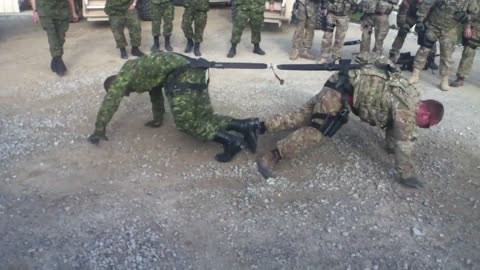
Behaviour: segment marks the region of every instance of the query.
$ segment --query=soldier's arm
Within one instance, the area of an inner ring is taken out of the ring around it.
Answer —
[[[394,112],[392,129],[388,135],[391,136],[390,140],[394,142],[394,151],[396,170],[398,173],[401,180],[412,178],[416,178],[415,167],[413,163],[412,158],[414,144],[416,124],[415,119],[415,111],[402,110]]]
[[[74,0],[68,0],[71,11],[73,21],[76,22],[78,21],[78,16],[76,12]]]
[[[426,18],[430,11],[433,6],[436,5],[439,0],[425,0],[421,2],[418,8],[417,15],[417,22],[423,22]]]
[[[127,89],[125,85],[120,83],[115,83],[109,90],[105,96],[97,115],[97,119],[95,125],[95,133],[105,134],[105,130],[107,125],[111,120],[114,114],[117,110],[120,104],[122,99],[125,94]]]

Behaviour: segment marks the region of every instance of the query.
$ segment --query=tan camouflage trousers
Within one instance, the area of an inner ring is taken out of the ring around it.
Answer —
[[[474,49],[468,46],[464,46],[461,59],[457,70],[457,77],[461,77],[466,78],[470,74],[476,53],[476,49]]]
[[[292,40],[293,48],[298,49],[303,49],[307,50],[311,49],[313,42],[317,12],[320,3],[316,3],[311,0],[306,0],[304,4],[300,2],[298,14],[299,16],[299,22],[296,27]]]
[[[313,121],[321,125],[324,121],[317,118],[312,120],[312,114],[317,113],[322,113],[335,114],[342,109],[341,94],[337,91],[331,88],[324,86],[322,90],[305,104],[297,111],[280,114],[275,115],[266,119],[265,122],[266,127],[269,132],[277,132],[295,129],[287,137],[277,142],[277,148],[282,158],[293,158],[298,154],[318,145],[323,141],[324,137],[318,129],[308,126]],[[337,81],[337,75],[333,75],[328,80],[333,82]]]
[[[333,43],[332,41],[334,33],[325,31],[323,37],[321,47],[321,58],[328,58],[332,53],[333,59],[341,58],[342,54],[343,45],[348,28],[350,17],[348,16],[339,16],[332,14],[327,14],[327,24],[331,24],[335,25],[335,40]]]
[[[390,50],[390,55],[394,55],[396,59],[400,53],[400,51],[403,46],[410,29],[416,24],[416,18],[408,16],[406,18],[406,22],[407,23],[398,25],[399,29]],[[436,55],[436,44],[432,46],[431,54]],[[398,22],[398,17],[397,20]]]
[[[374,47],[372,51],[378,54],[383,54],[383,44],[389,30],[389,15],[385,14],[379,15],[375,14],[363,15],[361,24],[362,32],[362,42],[360,46],[360,53],[370,52],[371,42],[371,36],[374,29],[375,43]]]
[[[440,72],[439,70],[441,76],[448,76],[450,73],[451,67],[453,63],[452,56],[457,37],[457,28],[455,27],[450,30],[445,30],[439,29],[433,26],[429,26],[425,34],[425,38],[432,42],[439,41],[440,47]],[[421,46],[417,52],[415,57],[414,68],[422,70],[432,49]]]

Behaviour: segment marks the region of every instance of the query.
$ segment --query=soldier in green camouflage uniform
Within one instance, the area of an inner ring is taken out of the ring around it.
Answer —
[[[452,57],[457,37],[457,28],[459,24],[469,24],[472,16],[477,14],[479,10],[476,0],[452,0],[448,1],[436,0],[424,0],[421,4],[417,12],[416,32],[420,33],[424,33],[421,38],[421,45],[415,57],[414,68],[410,82],[415,83],[419,81],[420,77],[420,71],[425,65],[428,56],[434,43],[438,40],[440,44],[440,74],[442,78],[440,86],[441,91],[449,91],[449,76],[451,67],[453,62]]]
[[[326,10],[327,14],[327,23],[326,28],[324,31],[321,47],[322,50],[320,59],[317,63],[321,64],[329,62],[327,61],[331,54],[334,62],[341,59],[344,40],[348,27],[352,12],[360,2],[359,0],[322,0],[322,10]],[[336,29],[334,43],[333,40],[333,34],[335,27]]]
[[[172,51],[173,49],[170,42],[173,26],[174,14],[174,4],[169,0],[152,0],[151,14],[152,20],[152,33],[154,40],[154,44],[151,49],[151,51],[156,51],[160,49],[159,39],[162,20],[164,24],[163,27],[163,34],[165,41],[165,49],[168,51]]]
[[[473,62],[475,57],[477,48],[480,46],[480,13],[470,20],[472,24],[466,25],[463,35],[463,46],[464,46],[461,59],[458,67],[456,76],[457,76],[456,80],[449,85],[455,87],[459,87],[464,85],[464,81],[470,73],[472,69]]]
[[[375,41],[375,45],[372,51],[380,55],[383,54],[383,44],[386,37],[388,33],[390,27],[389,22],[389,16],[392,11],[394,6],[398,4],[398,0],[364,0],[362,4],[363,8],[363,15],[361,23],[362,31],[362,42],[360,48],[360,52],[366,53],[370,51],[371,38],[372,31],[374,30]]]
[[[240,42],[243,31],[247,24],[250,24],[251,30],[251,41],[254,45],[253,53],[261,55],[265,55],[265,51],[262,50],[259,45],[261,40],[261,31],[263,27],[264,19],[265,4],[265,0],[235,0],[236,2],[235,6],[236,14],[233,19],[233,26],[231,40],[231,47],[226,57],[233,58],[236,54],[236,45]]]
[[[139,57],[144,55],[144,53],[140,51],[139,47],[141,44],[141,26],[135,6],[136,6],[136,0],[107,0],[106,2],[104,11],[109,16],[109,20],[116,43],[116,47],[120,49],[120,54],[122,59],[127,59],[128,57],[126,50],[127,43],[124,32],[126,26],[129,32],[132,49],[131,50],[131,54]]]
[[[430,100],[419,101],[419,92],[398,72],[391,72],[378,66],[387,64],[394,68],[394,63],[383,57],[379,59],[372,58],[366,60],[368,64],[360,69],[352,70],[346,75],[339,73],[331,76],[321,91],[297,111],[268,117],[261,125],[260,132],[278,132],[288,130],[295,130],[285,138],[277,142],[277,147],[257,160],[257,164],[259,171],[265,178],[272,177],[272,169],[281,159],[290,158],[323,142],[329,136],[322,131],[329,117],[335,117],[350,106],[352,110],[361,120],[385,130],[387,151],[394,154],[399,181],[404,184],[413,187],[421,186],[421,182],[417,181],[412,156],[416,126],[427,128],[440,122],[443,115],[443,107],[438,101]],[[339,81],[345,82],[339,85]]]
[[[52,71],[56,73],[60,76],[63,76],[67,70],[62,58],[63,54],[63,46],[65,42],[65,35],[69,27],[70,20],[72,17],[74,21],[78,21],[78,17],[75,10],[73,0],[32,0],[33,16],[34,22],[36,23],[40,22],[41,26],[47,33],[51,56],[52,58],[50,66]]]
[[[209,10],[209,0],[185,0],[185,8],[182,21],[182,29],[184,33],[187,40],[187,44],[185,50],[186,53],[190,53],[194,48],[194,56],[201,56],[200,48],[200,44],[203,40],[203,33],[206,26],[207,20],[207,13]],[[194,24],[194,29],[192,28],[192,24]]]
[[[256,133],[251,133],[258,128],[258,119],[239,120],[226,116],[215,114],[211,104],[208,92],[208,73],[206,68],[196,67],[191,63],[195,60],[179,54],[164,52],[156,52],[134,60],[130,60],[123,66],[118,75],[109,77],[105,82],[104,86],[107,92],[97,116],[94,133],[89,137],[89,141],[94,144],[98,144],[100,140],[107,140],[105,130],[124,97],[133,92],[140,93],[149,92],[152,105],[153,120],[145,123],[146,126],[157,127],[162,126],[164,111],[164,96],[161,88],[165,88],[165,92],[177,129],[205,141],[213,141],[223,144],[225,152],[216,156],[216,160],[223,162],[230,161],[236,153],[240,151],[244,140],[226,130],[232,130],[242,133],[247,144],[253,153],[256,149]]]
[[[298,0],[298,19],[299,21],[294,32],[292,40],[293,47],[290,56],[290,60],[295,60],[299,57],[311,60],[315,60],[315,56],[310,52],[313,42],[315,26],[316,19],[319,6],[320,0]]]

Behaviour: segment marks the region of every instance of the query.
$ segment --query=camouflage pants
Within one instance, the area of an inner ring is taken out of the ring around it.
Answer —
[[[203,42],[203,33],[207,23],[207,11],[194,10],[196,9],[186,7],[184,11],[182,22],[182,29],[187,39],[193,39],[194,42],[199,43]],[[194,24],[194,29],[192,28],[192,24]]]
[[[63,56],[63,46],[65,42],[65,34],[69,27],[69,23],[70,23],[69,19],[55,19],[50,17],[46,17],[42,16],[40,19],[41,26],[47,33],[48,40],[50,48],[50,52],[52,57],[59,56]]]
[[[467,78],[470,73],[472,69],[473,62],[476,54],[476,50],[480,39],[480,29],[477,29],[477,25],[472,26],[472,39],[466,41],[466,43],[464,39],[464,48],[462,53],[462,57],[459,64],[457,71],[457,77],[462,77]]]
[[[116,43],[116,48],[124,48],[128,45],[124,33],[124,28],[127,27],[130,37],[132,47],[139,47],[141,44],[141,26],[136,9],[132,11],[126,11],[125,15],[119,16],[109,16],[109,20],[111,27]]]
[[[406,22],[398,25],[399,29],[397,33],[397,35],[391,47],[390,54],[395,56],[396,59],[400,53],[401,48],[402,48],[406,38],[409,32],[409,29],[407,32],[407,28],[410,29],[416,24],[416,18],[408,16],[406,18]],[[432,48],[431,54],[436,54],[436,43]],[[397,21],[398,23],[398,19],[397,17]]]
[[[350,17],[348,16],[339,16],[332,14],[327,14],[327,24],[335,25],[336,30],[335,33],[335,39],[332,50],[332,46],[333,32],[329,32],[325,31],[323,37],[321,46],[322,46],[321,58],[328,58],[332,54],[334,59],[341,58],[342,54],[343,45],[348,28]]]
[[[239,43],[241,39],[242,33],[247,24],[249,23],[251,28],[251,42],[254,44],[260,43],[261,39],[261,31],[263,26],[264,20],[264,15],[263,11],[259,12],[242,9],[238,9],[236,15],[234,19],[232,32],[231,43],[235,45]]]
[[[360,52],[369,52],[371,45],[371,35],[374,28],[375,44],[372,52],[379,54],[383,54],[383,44],[389,30],[389,15],[385,14],[380,15],[374,14],[365,15],[362,19],[361,25],[362,29],[362,42],[360,48]]]
[[[425,38],[432,42],[436,42],[438,39],[440,46],[440,76],[447,76],[450,74],[450,70],[453,63],[452,56],[457,37],[457,31],[456,26],[449,30],[444,30],[431,26],[426,29]],[[421,46],[417,52],[415,57],[414,68],[422,70],[424,66],[432,49]]]
[[[209,97],[208,90],[201,91],[184,89],[186,90],[175,91],[172,95],[167,95],[170,106],[177,129],[181,131],[203,140],[212,141],[218,131],[225,129],[232,118],[226,116],[215,114]],[[163,94],[161,97],[163,102]],[[155,103],[161,103],[159,101]]]
[[[312,46],[314,35],[315,25],[318,7],[319,7],[319,3],[314,2],[311,0],[306,0],[304,4],[300,2],[299,7],[298,14],[299,18],[299,22],[296,27],[295,31],[293,35],[293,48],[300,49],[304,49],[309,50]]]
[[[265,124],[269,132],[277,132],[295,129],[287,137],[277,142],[277,148],[282,158],[293,158],[298,154],[320,144],[324,139],[323,134],[316,128],[309,126],[312,121],[322,125],[323,121],[317,118],[312,120],[312,114],[317,113],[322,113],[335,114],[342,109],[341,94],[337,91],[331,88],[324,86],[321,92],[316,95],[305,104],[298,111],[275,115],[266,119]],[[338,79],[337,74],[330,76],[329,81],[336,82]]]
[[[163,27],[163,36],[169,36],[172,34],[174,15],[174,6],[170,1],[165,3],[157,4],[152,4],[151,12],[152,22],[152,36],[159,36],[161,27],[162,19],[164,24]]]

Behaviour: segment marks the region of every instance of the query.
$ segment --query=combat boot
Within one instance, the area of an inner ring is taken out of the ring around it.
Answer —
[[[431,70],[438,70],[439,68],[437,64],[433,61],[431,61],[429,67]]]
[[[464,86],[464,83],[465,77],[463,77],[457,76],[456,80],[451,83],[450,84],[451,87],[459,87]]]
[[[420,69],[414,68],[413,72],[412,70],[412,75],[409,81],[412,84],[416,84],[420,79],[420,71],[421,73]]]
[[[389,55],[389,59],[394,63],[396,63],[397,59],[397,55],[394,53],[390,52]]]
[[[151,51],[153,52],[158,51],[160,46],[159,43],[159,36],[155,36],[153,37],[154,39],[154,43],[152,47],[151,46]]]
[[[266,179],[274,177],[273,172],[272,172],[275,165],[281,160],[281,156],[277,148],[275,148],[260,158],[256,161],[257,168],[260,174]]]
[[[323,57],[322,57],[315,63],[320,64],[327,64],[328,63],[328,59]]]
[[[234,119],[227,125],[226,130],[233,130],[243,134],[245,142],[252,153],[256,153],[257,143],[257,131],[260,127],[260,122],[258,118],[250,118],[241,120],[238,119]]]
[[[443,91],[449,91],[450,89],[449,84],[449,80],[448,76],[442,76],[441,84],[440,85],[440,89]]]
[[[236,44],[232,44],[230,49],[227,55],[228,58],[233,58],[236,54]]]
[[[192,51],[194,44],[193,40],[191,39],[187,39],[187,43],[186,47],[184,51],[186,53],[190,53]]]
[[[315,60],[316,57],[312,54],[308,51],[310,50],[302,50],[299,55],[301,59],[302,58],[310,60]]]
[[[64,76],[67,70],[67,69],[63,61],[61,56],[57,56],[56,72],[58,76]]]
[[[201,56],[200,47],[200,43],[195,42],[194,45],[194,55],[197,56]]]
[[[56,55],[54,58],[53,56],[51,62],[50,66],[51,70],[56,73],[57,59],[58,58]]]
[[[127,53],[126,48],[120,48],[120,55],[122,59],[128,59],[128,57]]]
[[[138,47],[132,47],[131,52],[132,55],[139,57],[141,57],[145,55]]]
[[[171,45],[170,40],[171,36],[169,35],[167,36],[165,36],[165,47],[166,51],[170,51],[169,52],[173,51],[173,49]]]
[[[227,132],[227,131],[222,130],[218,132],[217,133],[212,141],[214,141],[223,145],[224,149],[224,153],[220,153],[215,156],[215,160],[219,162],[223,162],[223,163],[231,161],[235,155],[241,151],[243,142],[242,139],[234,135]]]
[[[289,59],[291,60],[295,60],[299,58],[299,50],[295,48],[293,48],[290,54]]]
[[[264,55],[266,54],[265,51],[264,51],[260,48],[259,43],[255,43],[254,46],[253,53],[260,55]]]

